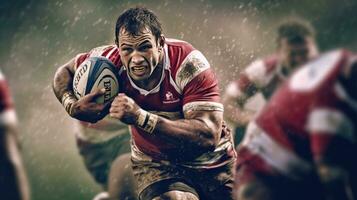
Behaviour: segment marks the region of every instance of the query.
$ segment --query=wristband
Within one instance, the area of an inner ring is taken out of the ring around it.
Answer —
[[[65,92],[63,96],[62,97],[62,104],[67,112],[68,113],[72,116],[72,108],[73,102],[74,104],[77,100],[75,96],[74,96],[72,92]]]
[[[136,120],[136,125],[140,128],[149,133],[153,133],[154,130],[156,126],[158,119],[158,115],[153,114],[142,109],[139,110],[139,115],[137,121]]]

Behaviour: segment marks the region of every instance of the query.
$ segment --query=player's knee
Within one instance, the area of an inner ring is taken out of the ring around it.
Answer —
[[[156,197],[152,200],[199,200],[199,198],[195,195],[189,192],[186,192],[174,190],[175,191],[172,191],[166,192],[157,197]]]
[[[110,195],[114,199],[137,199],[136,188],[136,187],[132,170],[131,166],[130,155],[131,154],[126,154],[119,157],[113,162],[110,170],[108,187],[108,191]]]
[[[112,162],[112,167],[119,169],[125,170],[127,172],[131,172],[132,168],[131,170],[131,157],[130,153],[126,153],[126,154],[121,155],[115,159],[113,163]]]
[[[117,158],[112,164],[109,175],[110,180],[108,181],[112,184],[116,184],[118,185],[125,184],[132,184],[134,178],[131,165],[130,154],[124,154]]]

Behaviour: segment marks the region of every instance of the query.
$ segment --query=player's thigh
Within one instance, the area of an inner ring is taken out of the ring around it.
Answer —
[[[112,199],[123,199],[132,200],[137,199],[136,189],[135,182],[133,174],[131,161],[131,157],[129,153],[126,153],[116,158],[111,167],[110,170],[108,182],[108,191]]]
[[[199,198],[195,195],[189,192],[180,191],[176,190],[172,190],[174,191],[169,191],[162,194],[161,195],[154,198],[152,199],[155,200],[199,200]]]

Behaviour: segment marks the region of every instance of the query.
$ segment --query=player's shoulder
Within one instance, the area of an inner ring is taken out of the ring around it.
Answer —
[[[341,49],[336,49],[338,50],[333,50],[325,53],[307,63],[300,68],[293,74],[289,80],[289,88],[292,90],[302,92],[310,92],[315,90],[327,84],[333,83],[337,78],[341,72],[344,66],[346,66],[349,58],[349,52],[345,50]]]
[[[105,56],[111,52],[111,50],[114,54],[114,52],[118,52],[118,50],[116,46],[114,45],[102,45],[104,46],[100,46],[93,48],[89,53],[91,58],[92,57],[101,56]]]
[[[210,68],[210,64],[204,55],[200,51],[196,49],[189,43],[181,40],[171,39],[167,39],[166,41],[170,66],[170,70],[175,81],[181,89],[190,81],[203,71]]]
[[[167,38],[166,37],[165,42],[168,46],[169,50],[172,50],[184,52],[188,53],[194,50],[195,49],[192,44],[189,43],[189,42],[177,39],[171,38]]]
[[[191,44],[185,41],[179,40],[178,39],[166,38],[165,43],[166,44],[165,46],[170,65],[171,71],[176,71],[180,66],[187,58],[187,56],[191,54],[195,49]]]
[[[273,72],[278,68],[280,64],[279,59],[277,54],[274,54],[270,55],[264,58],[263,61],[266,69],[268,73],[272,73]]]
[[[276,71],[277,71],[279,64],[277,55],[273,55],[263,58],[259,58],[250,63],[244,70],[240,78],[241,80],[243,77],[256,85],[260,87],[264,87],[274,76]]]
[[[85,60],[90,57],[105,57],[112,61],[117,67],[120,67],[121,65],[119,51],[116,45],[101,45],[103,46],[98,46],[93,48],[88,52],[84,53],[80,53],[75,56],[75,67],[77,67]]]

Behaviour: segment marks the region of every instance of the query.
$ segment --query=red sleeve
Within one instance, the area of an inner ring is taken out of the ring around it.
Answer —
[[[4,80],[0,80],[0,112],[2,112],[8,109],[13,108],[13,103],[8,86],[7,81],[3,79]]]
[[[76,54],[75,61],[75,69],[77,69],[79,65],[85,61],[85,59],[86,59],[88,58],[90,54],[88,53],[81,53],[77,55]]]
[[[215,102],[220,103],[220,97],[219,90],[217,82],[217,80],[214,73],[211,69],[208,69],[202,72],[193,79],[184,87],[183,94],[183,103],[184,105],[191,102],[201,101],[208,102]]]

